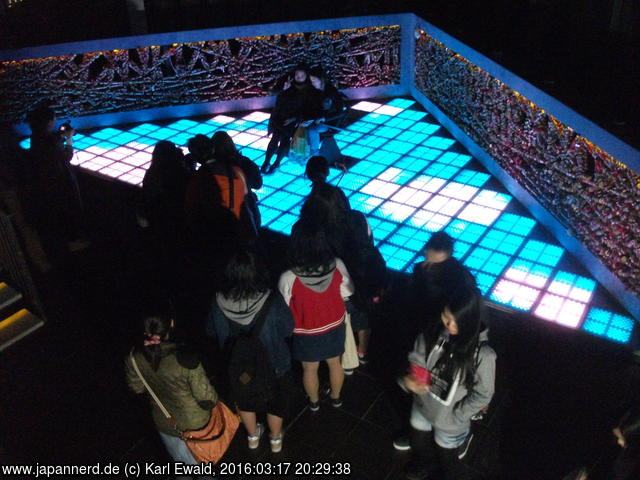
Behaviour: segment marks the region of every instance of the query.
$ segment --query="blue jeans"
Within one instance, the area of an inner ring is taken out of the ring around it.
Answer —
[[[434,438],[437,445],[446,449],[451,449],[459,447],[464,442],[470,431],[469,427],[463,432],[459,434],[451,434],[443,432],[437,428],[433,428],[432,424],[426,419],[418,408],[414,404],[411,411],[410,424],[414,429],[422,431],[430,431],[434,430]]]
[[[194,458],[186,444],[181,438],[169,435],[159,432],[161,439],[170,455],[175,462],[180,462],[185,464],[194,465],[199,464]]]

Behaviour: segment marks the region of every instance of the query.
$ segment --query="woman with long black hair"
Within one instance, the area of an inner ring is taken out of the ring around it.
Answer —
[[[496,354],[488,344],[488,330],[482,322],[482,299],[478,289],[462,285],[453,290],[441,313],[441,321],[427,328],[416,340],[413,350],[409,355],[410,373],[401,379],[402,387],[413,393],[413,404],[410,421],[412,429],[411,439],[413,458],[407,468],[407,478],[414,480],[426,479],[431,472],[437,456],[445,479],[449,480],[465,478],[464,469],[459,460],[464,454],[460,450],[470,432],[471,417],[487,407],[494,393]]]

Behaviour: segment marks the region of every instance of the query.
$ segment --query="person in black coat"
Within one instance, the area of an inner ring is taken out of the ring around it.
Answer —
[[[292,76],[285,81],[283,90],[277,95],[276,103],[269,120],[268,131],[272,136],[267,148],[264,162],[261,167],[262,172],[268,174],[273,173],[278,167],[283,159],[288,153],[292,138],[301,120],[305,99],[309,91],[307,69],[305,65],[298,65],[295,69]],[[270,161],[277,150],[276,162],[270,166]]]

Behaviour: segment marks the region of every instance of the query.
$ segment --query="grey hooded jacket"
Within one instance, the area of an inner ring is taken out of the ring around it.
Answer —
[[[429,392],[419,395],[415,393],[413,406],[418,409],[434,428],[450,434],[460,434],[469,428],[471,417],[489,404],[494,393],[495,377],[496,353],[487,343],[488,337],[488,329],[484,329],[480,334],[479,340],[481,345],[477,352],[474,386],[472,390],[468,391],[458,373],[454,378],[454,390],[452,401],[447,405]],[[435,346],[427,356],[424,334],[420,334],[416,340],[413,350],[408,354],[409,362],[416,364],[431,371],[443,352],[438,347],[443,341],[448,339],[448,333],[441,334]]]

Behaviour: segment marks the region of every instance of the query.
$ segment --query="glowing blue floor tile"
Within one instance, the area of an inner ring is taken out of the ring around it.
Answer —
[[[458,167],[443,164],[436,161],[430,164],[428,168],[424,172],[425,174],[436,177],[442,178],[447,180],[451,178],[459,171]]]
[[[104,140],[109,140],[113,138],[113,137],[117,137],[119,134],[123,133],[123,131],[118,129],[112,128],[106,128],[97,131],[91,134],[91,136]]]
[[[19,146],[23,149],[27,150],[30,149],[31,144],[31,140],[30,137],[27,137],[19,142]]]
[[[292,193],[305,197],[309,194],[311,189],[310,182],[306,179],[299,177],[294,180],[294,181],[287,184],[283,187],[283,190]]]
[[[595,308],[591,308],[588,313],[583,325],[582,329],[595,335],[607,338],[620,343],[628,343],[631,338],[634,326],[634,320],[630,318],[606,310]]]
[[[413,149],[414,149],[415,145],[411,143],[397,140],[392,140],[380,146],[382,149],[396,153],[405,154]]]
[[[110,141],[120,144],[125,144],[138,139],[139,137],[140,136],[130,132],[123,132],[111,138]],[[74,145],[75,143],[75,136],[74,138]]]
[[[148,135],[148,133],[156,130],[160,128],[160,126],[158,125],[153,124],[149,123],[142,123],[128,130],[130,133],[142,135]]]
[[[373,135],[369,135],[355,141],[354,143],[357,145],[363,146],[368,148],[379,149],[389,141],[383,137]]]
[[[399,140],[416,144],[420,143],[426,139],[428,135],[423,133],[418,133],[410,131],[405,131],[396,137]]]
[[[200,134],[204,135],[209,136],[216,130],[216,127],[212,125],[204,123],[199,123],[192,127],[185,130],[185,131],[193,136]]]
[[[436,148],[443,150],[447,149],[455,143],[455,140],[442,137],[434,136],[430,136],[423,144],[424,146]]]
[[[279,210],[275,209],[268,206],[266,204],[260,203],[260,211],[262,223],[263,226],[267,226],[274,220],[284,213]]]
[[[495,223],[494,227],[501,230],[514,233],[523,236],[529,235],[529,234],[536,224],[535,220],[510,213],[503,213]]]
[[[379,206],[384,200],[376,197],[372,197],[368,195],[359,193],[354,193],[349,197],[349,201],[352,208],[363,213],[367,214]]]
[[[485,231],[487,227],[483,225],[478,224],[458,219],[454,219],[447,227],[445,230],[452,238],[461,240],[473,244],[477,242],[480,237]]]
[[[306,164],[304,164],[289,160],[283,162],[279,168],[279,172],[285,173],[294,176],[304,176]]]
[[[497,277],[480,271],[473,271],[472,269],[472,273],[476,279],[478,287],[483,295],[487,295],[487,294],[497,280]]]
[[[273,188],[277,189],[281,188],[288,183],[294,180],[295,176],[281,172],[277,172],[279,173],[273,175],[263,176],[263,180],[264,184]]]
[[[477,187],[480,187],[490,179],[490,175],[472,170],[464,169],[454,178],[455,182],[466,184]]]
[[[406,110],[398,114],[398,117],[412,120],[417,121],[421,120],[428,115],[427,112],[418,111],[414,110]]]
[[[472,157],[462,154],[454,152],[445,152],[438,158],[438,162],[460,168],[464,167],[470,161]]]
[[[339,142],[342,142],[347,144],[355,141],[362,138],[362,134],[358,132],[350,131],[342,131],[334,134],[334,139]]]
[[[564,250],[560,247],[535,240],[529,240],[518,255],[521,258],[528,259],[548,266],[555,267],[558,263],[564,252]]]
[[[278,232],[282,233],[286,235],[290,235],[292,226],[298,220],[298,216],[289,213],[285,213],[274,221],[269,224],[269,228]]]
[[[180,133],[175,130],[164,127],[157,130],[148,133],[147,136],[154,139],[159,140],[165,140]]]
[[[386,170],[386,166],[381,164],[365,160],[359,162],[350,169],[349,172],[359,174],[371,178],[375,178],[381,173]]]
[[[379,163],[386,166],[391,165],[402,156],[397,153],[390,152],[382,150],[374,150],[367,156],[367,160],[374,162]]]
[[[350,132],[357,132],[361,134],[367,134],[378,127],[378,125],[374,123],[364,122],[360,122],[360,121],[346,127],[346,130]]]
[[[185,133],[180,133],[178,134],[173,136],[166,139],[174,143],[175,145],[180,146],[186,146],[192,135]]]
[[[282,211],[289,211],[295,206],[302,203],[304,199],[304,197],[300,195],[293,194],[289,192],[283,190],[279,190],[271,195],[266,199],[265,198],[264,203],[274,208],[276,208]]]
[[[471,244],[459,240],[454,243],[453,257],[458,258],[462,258],[469,250],[472,246]]]
[[[480,244],[485,247],[495,249],[510,255],[515,254],[526,238],[513,234],[494,229],[491,229],[482,240]]]
[[[400,129],[401,131],[409,128],[416,122],[407,118],[394,117],[385,123],[386,126]]]
[[[240,150],[241,155],[246,156],[246,157],[255,162],[260,161],[262,161],[264,156],[264,151],[256,149],[249,147],[245,147]]]
[[[360,159],[368,158],[366,157],[373,151],[373,147],[366,147],[355,144],[352,144],[343,149],[342,150],[342,154],[348,156]]]
[[[94,138],[86,136],[82,137],[84,138],[78,139],[80,140],[74,138],[74,148],[77,150],[83,150],[89,147],[101,142],[101,140]]]
[[[422,146],[418,146],[409,153],[412,157],[415,157],[426,160],[435,160],[442,155],[443,151],[435,149]]]
[[[410,107],[416,103],[416,101],[411,99],[398,98],[394,98],[385,104],[396,107],[405,109]]]
[[[413,125],[409,130],[419,133],[423,133],[431,135],[440,129],[440,125],[424,122],[420,122]],[[440,148],[439,146],[435,148]],[[435,137],[438,138],[440,137]]]
[[[398,137],[403,131],[402,129],[390,127],[386,123],[374,131],[373,134],[383,138],[390,139]]]
[[[263,183],[263,186],[259,189],[254,191],[258,196],[260,203],[261,204],[263,203],[262,202],[265,198],[273,193],[277,190],[272,187],[270,187]]]
[[[341,188],[353,191],[357,191],[369,182],[371,178],[348,171],[340,180],[340,183],[338,184]],[[341,177],[336,177],[331,183],[335,185],[337,184],[337,180]]]
[[[397,228],[397,224],[372,216],[371,215],[368,219],[370,226],[372,230],[375,234],[375,238],[381,240],[388,236],[392,232]]]
[[[429,160],[424,160],[417,158],[407,156],[392,164],[397,168],[414,172],[421,172],[432,162]]]
[[[373,113],[369,113],[360,119],[362,121],[377,124],[382,124],[389,120],[391,118],[390,116],[371,112]]]

